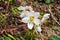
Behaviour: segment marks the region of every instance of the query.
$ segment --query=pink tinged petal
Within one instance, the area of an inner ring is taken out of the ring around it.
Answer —
[[[38,19],[34,19],[34,24],[38,24],[37,25],[41,24],[41,21]]]
[[[43,18],[46,19],[48,19],[50,15],[51,14],[44,14]]]
[[[33,9],[31,6],[26,6],[26,9],[34,10]]]
[[[43,31],[42,30],[40,26],[38,27],[37,27],[36,31],[39,32]]]
[[[49,18],[50,14],[45,14],[42,19],[41,21],[42,23]]]
[[[28,20],[28,17],[26,17],[22,19],[22,22],[26,23],[30,22]]]
[[[25,14],[23,13],[22,12],[20,16],[21,18],[25,17]]]
[[[25,6],[25,10],[22,11],[26,11],[26,9],[31,10],[27,12],[32,12],[33,10],[34,9],[30,6]]]
[[[33,9],[30,5],[29,7],[30,11],[33,11]]]
[[[43,23],[45,19],[46,20],[47,19],[42,18],[41,22]]]
[[[28,23],[28,28],[31,29],[33,28],[33,23]]]

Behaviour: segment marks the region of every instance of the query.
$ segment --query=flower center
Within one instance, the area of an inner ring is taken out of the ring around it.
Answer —
[[[34,16],[30,16],[29,21],[32,22],[34,21]]]
[[[33,25],[36,27],[38,27],[38,24]]]

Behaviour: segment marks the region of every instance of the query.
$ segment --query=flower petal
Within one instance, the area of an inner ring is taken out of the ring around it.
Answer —
[[[40,26],[38,26],[36,30],[37,32],[41,32],[42,30]]]
[[[28,17],[26,17],[22,19],[22,22],[26,23],[30,22],[28,20]]]
[[[29,16],[30,15],[26,15],[30,12],[26,11],[23,11],[20,16],[21,18]]]
[[[41,23],[42,23],[47,19],[42,18]]]
[[[28,17],[35,15],[31,12],[29,12],[25,15]]]
[[[25,7],[21,6],[17,9],[21,10],[25,10]]]
[[[33,10],[34,9],[30,6],[26,6],[25,8],[30,10],[31,13]]]
[[[50,15],[51,14],[44,14],[43,18],[46,19],[48,19]]]
[[[33,23],[28,23],[28,28],[31,29],[33,28]]]
[[[34,17],[37,18],[39,17],[40,13],[38,12],[34,12]]]
[[[42,19],[41,21],[42,23],[47,19],[49,18],[50,14],[45,14]]]
[[[25,17],[25,13],[22,12],[20,15],[21,18]]]
[[[38,19],[34,19],[34,24],[38,24],[37,25],[41,24],[41,21]]]
[[[33,17],[38,18],[40,13],[38,12],[31,11],[33,12],[29,12],[25,15],[28,17],[31,16],[35,16]]]

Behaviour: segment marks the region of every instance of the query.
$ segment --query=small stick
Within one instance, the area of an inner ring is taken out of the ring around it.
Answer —
[[[48,10],[50,13],[53,20],[60,26],[60,24],[55,18],[53,15],[52,10],[51,12],[51,7],[49,5],[50,10],[49,8]]]

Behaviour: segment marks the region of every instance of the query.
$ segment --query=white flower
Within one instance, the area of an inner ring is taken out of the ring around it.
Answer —
[[[21,19],[22,18],[27,16],[25,15],[30,12],[24,11],[20,14]]]
[[[21,18],[25,17],[27,13],[32,12],[34,12],[31,6],[23,6],[25,7],[21,6],[17,9],[22,10],[22,12],[20,16]]]
[[[36,29],[37,32],[41,32],[42,30],[40,26],[39,25]]]
[[[25,7],[21,6],[17,9],[25,11],[29,11],[32,12],[33,10],[31,6],[23,6]]]
[[[31,12],[23,11],[20,15],[21,18],[33,15],[37,17],[35,18],[39,17],[38,14],[39,16],[39,12]]]
[[[28,28],[31,29],[34,27],[36,32],[41,32],[42,31],[41,26],[44,21],[45,20],[49,18],[50,14],[45,14],[42,19],[43,20],[41,20],[37,18],[41,15],[40,14],[39,12],[34,12],[31,6],[23,6],[25,7],[21,6],[17,9],[22,10],[21,14],[20,15],[21,19],[22,17],[22,22],[27,24]],[[36,28],[35,29],[35,27],[36,27]]]
[[[37,12],[29,12],[31,13],[27,13],[26,18],[25,16],[22,20],[22,22],[27,23],[28,28],[31,29],[33,28],[34,24],[36,25],[40,25],[41,23],[41,21],[37,18],[39,17],[39,13]],[[40,27],[40,29],[41,29],[41,28]]]
[[[44,14],[44,15],[41,21],[42,23],[47,19],[49,18],[50,14]]]

